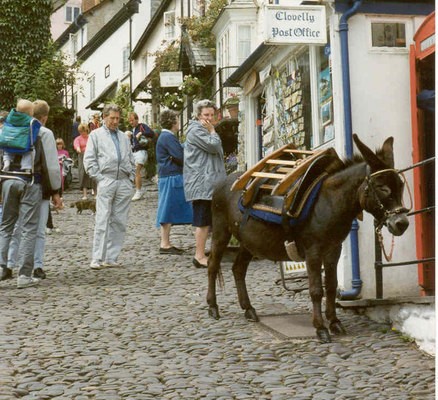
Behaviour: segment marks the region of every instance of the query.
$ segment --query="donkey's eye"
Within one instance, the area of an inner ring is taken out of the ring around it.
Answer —
[[[380,186],[379,185],[378,189],[382,196],[387,197],[389,197],[391,194],[391,190],[388,186],[384,185]]]

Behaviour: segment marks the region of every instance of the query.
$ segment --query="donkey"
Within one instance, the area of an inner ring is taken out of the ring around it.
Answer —
[[[374,153],[354,133],[353,138],[362,156],[357,156],[352,160],[345,161],[339,170],[330,174],[323,183],[318,196],[308,217],[292,234],[299,253],[306,260],[309,284],[309,291],[313,307],[313,325],[321,342],[331,342],[330,334],[323,321],[321,304],[323,293],[321,270],[324,264],[326,304],[325,314],[332,334],[346,334],[345,329],[336,314],[335,301],[337,290],[337,265],[341,252],[341,247],[350,230],[353,220],[364,210],[372,214],[380,226],[385,225],[390,232],[397,236],[402,235],[409,225],[407,214],[408,210],[402,206],[402,198],[404,183],[394,168],[393,137],[386,139],[381,149]],[[245,312],[246,320],[258,322],[259,318],[249,299],[245,281],[248,266],[253,257],[275,261],[289,260],[284,244],[286,240],[291,240],[290,233],[287,235],[282,225],[273,224],[250,218],[242,225],[242,214],[238,207],[241,191],[229,191],[238,174],[234,174],[229,176],[215,188],[212,200],[212,211],[213,221],[211,249],[208,264],[208,285],[207,300],[210,316],[215,319],[220,319],[216,296],[216,280],[221,277],[220,262],[232,234],[239,240],[240,245],[232,267],[240,305]]]

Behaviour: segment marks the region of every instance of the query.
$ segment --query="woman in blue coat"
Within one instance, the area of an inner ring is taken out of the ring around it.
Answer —
[[[158,177],[159,175],[158,185],[159,195],[156,224],[161,230],[160,254],[166,254],[179,255],[184,251],[171,245],[170,238],[171,225],[191,224],[193,217],[191,204],[186,201],[184,193],[183,178],[183,163],[184,153],[181,145],[175,135],[179,129],[179,121],[178,114],[171,110],[164,110],[160,116],[160,122],[162,129],[157,141],[156,150],[156,155],[158,166]]]

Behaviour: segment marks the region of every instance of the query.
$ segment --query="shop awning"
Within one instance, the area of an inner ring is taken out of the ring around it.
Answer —
[[[115,95],[118,83],[118,80],[116,80],[113,82],[104,89],[90,104],[86,106],[86,109],[94,109],[98,110],[103,108],[103,103],[109,98]]]
[[[241,82],[243,78],[251,69],[256,68],[258,62],[265,56],[269,53],[274,52],[277,47],[263,43],[258,46],[240,66],[237,70],[232,73],[224,83],[224,87],[236,87],[241,86]]]

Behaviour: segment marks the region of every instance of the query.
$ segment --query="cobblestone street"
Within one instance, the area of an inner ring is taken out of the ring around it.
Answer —
[[[132,203],[124,249],[119,260],[125,267],[94,271],[89,269],[94,218],[88,210],[79,215],[69,205],[81,196],[75,187],[64,194],[66,208],[54,217],[54,223],[62,232],[48,235],[45,260],[47,277],[39,287],[17,290],[16,279],[0,282],[0,399],[100,399],[105,400],[128,399],[241,399],[310,400],[375,399],[382,400],[435,399],[435,359],[422,353],[407,339],[392,331],[389,326],[375,323],[366,318],[339,310],[339,315],[349,335],[334,338],[331,344],[320,344],[316,338],[298,339],[285,338],[257,324],[247,322],[237,302],[230,262],[223,264],[225,290],[217,295],[222,318],[216,321],[209,318],[205,299],[207,283],[206,271],[192,266],[194,240],[191,226],[174,227],[172,232],[173,244],[188,250],[184,256],[159,255],[159,230],[155,228],[155,212],[157,204],[157,187],[148,182],[145,199]],[[278,266],[272,262],[256,261],[249,266],[247,283],[253,305],[260,315],[279,313],[308,313],[310,319],[310,301],[306,290],[293,297],[274,282],[279,278]]]

